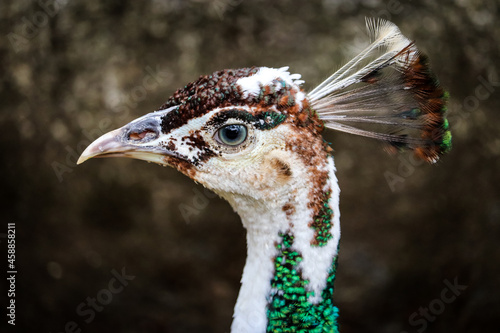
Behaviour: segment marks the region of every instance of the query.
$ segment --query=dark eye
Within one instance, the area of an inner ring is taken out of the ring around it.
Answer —
[[[230,146],[235,146],[239,145],[245,141],[247,137],[247,129],[244,125],[236,124],[226,125],[226,126],[222,127],[217,131],[216,136],[217,141]]]

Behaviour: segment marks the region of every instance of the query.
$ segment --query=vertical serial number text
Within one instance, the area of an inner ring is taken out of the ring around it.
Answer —
[[[7,269],[7,294],[8,298],[7,311],[7,320],[10,325],[15,325],[16,313],[15,295],[16,291],[16,276],[17,272],[15,256],[16,248],[16,234],[15,223],[8,223],[7,228]]]

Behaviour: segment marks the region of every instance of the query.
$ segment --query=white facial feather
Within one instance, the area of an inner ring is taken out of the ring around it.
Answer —
[[[257,96],[263,86],[269,86],[273,85],[276,90],[279,90],[283,88],[281,84],[274,81],[277,79],[283,80],[286,84],[299,90],[300,85],[304,83],[304,80],[300,80],[301,76],[300,74],[290,74],[288,71],[288,67],[282,67],[278,69],[265,67],[260,67],[258,72],[248,77],[245,77],[237,80],[237,85],[240,86],[243,91],[243,98],[247,98],[250,96]]]

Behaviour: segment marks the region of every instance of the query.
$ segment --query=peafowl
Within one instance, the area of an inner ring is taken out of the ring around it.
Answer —
[[[368,19],[366,23],[373,42],[368,47],[310,92],[304,92],[300,74],[290,74],[287,67],[278,68],[256,67],[220,71],[204,76],[178,90],[158,109],[98,138],[82,154],[78,163],[94,157],[130,157],[172,167],[226,199],[239,215],[247,232],[247,257],[241,281],[241,287],[234,311],[231,333],[293,332],[338,332],[338,310],[333,301],[334,283],[340,234],[339,189],[332,150],[321,135],[326,128],[381,140],[391,152],[410,148],[418,158],[434,163],[451,148],[451,136],[446,115],[446,94],[430,71],[426,58],[395,24],[382,20]]]

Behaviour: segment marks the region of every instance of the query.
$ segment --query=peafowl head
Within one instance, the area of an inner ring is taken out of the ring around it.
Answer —
[[[385,141],[390,152],[409,148],[420,158],[433,163],[451,148],[451,136],[446,116],[446,95],[429,69],[426,57],[420,53],[413,42],[406,38],[394,24],[381,20],[368,20],[367,25],[372,37],[372,43],[358,55],[310,92],[306,93],[301,87],[303,82],[299,74],[290,74],[287,67],[278,68],[256,67],[221,71],[206,75],[178,90],[156,111],[145,115],[120,128],[101,136],[83,152],[78,163],[93,157],[130,157],[173,167],[222,196],[242,215],[245,210],[251,212],[257,202],[293,213],[297,201],[307,201],[309,208],[316,205],[316,213],[320,210],[322,196],[333,190],[328,178],[334,167],[328,159],[332,150],[324,141],[321,134],[324,127]],[[308,188],[307,198],[296,191]]]
[[[367,24],[373,39],[372,44],[308,94],[301,87],[300,74],[289,74],[288,67],[278,68],[257,67],[220,71],[200,78],[175,92],[159,110],[141,117],[118,129],[100,137],[85,150],[78,163],[93,157],[131,157],[174,167],[194,180],[213,190],[230,201],[235,197],[241,196],[258,200],[275,200],[283,193],[288,193],[308,173],[320,174],[316,180],[324,178],[326,156],[331,150],[320,136],[324,127],[386,141],[390,150],[412,149],[418,157],[433,163],[451,147],[451,136],[445,116],[446,95],[428,68],[426,57],[419,52],[413,42],[403,36],[394,24],[380,20],[368,20]],[[317,187],[325,185],[318,182]]]
[[[92,157],[107,157],[124,156],[171,166],[226,198],[240,196],[267,201],[274,199],[281,193],[288,193],[295,184],[294,179],[304,173],[304,168],[322,165],[329,149],[320,135],[324,125],[311,107],[306,94],[300,87],[302,83],[298,74],[289,74],[286,67],[277,69],[264,67],[233,70],[224,70],[202,77],[179,90],[157,111],[143,116],[116,130],[106,134],[90,145],[80,158],[80,162]]]
[[[306,94],[300,86],[303,82],[298,74],[289,74],[288,67],[278,68],[257,67],[221,71],[202,77],[178,90],[155,112],[146,115],[98,139],[82,154],[79,163],[93,157],[125,156],[173,166],[198,181],[211,185],[199,175],[213,172],[222,162],[226,171],[242,168],[247,160],[254,162],[256,157],[265,158],[265,154],[294,136],[298,131],[318,136],[324,126],[341,131],[374,138],[390,143],[395,149],[408,148],[414,150],[416,155],[432,163],[451,148],[451,136],[445,116],[446,95],[429,69],[426,57],[418,51],[414,43],[405,37],[394,24],[381,20],[366,20],[374,42],[312,91]],[[364,128],[358,124],[383,127],[373,130]]]

